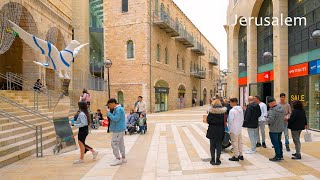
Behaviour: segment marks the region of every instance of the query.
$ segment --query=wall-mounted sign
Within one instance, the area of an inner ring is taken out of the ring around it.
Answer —
[[[180,89],[179,88],[178,93],[185,94],[186,90],[182,89]]]
[[[197,94],[197,90],[193,90],[192,92],[193,94]]]
[[[247,85],[247,77],[243,77],[241,78],[238,79],[239,86]]]
[[[305,100],[305,95],[291,95],[290,100],[293,101],[297,100],[300,101],[304,102]]]
[[[309,63],[309,74],[313,75],[318,74],[320,74],[320,60],[316,60],[318,61],[313,61]]]
[[[169,88],[163,87],[155,87],[155,93],[169,93]]]
[[[295,66],[289,66],[288,75],[289,78],[304,76],[308,75],[308,69],[309,71],[308,66],[310,64],[306,63],[302,63],[304,64],[293,65]]]
[[[269,71],[265,72],[262,73],[258,74],[257,75],[257,80],[258,84],[260,82],[265,82],[272,81],[274,79],[273,76],[273,71]]]

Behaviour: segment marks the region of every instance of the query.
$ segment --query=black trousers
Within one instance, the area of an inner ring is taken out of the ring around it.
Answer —
[[[214,161],[217,160],[215,159],[220,160],[221,153],[222,149],[222,141],[219,141],[210,139],[210,149],[212,161],[216,162]]]

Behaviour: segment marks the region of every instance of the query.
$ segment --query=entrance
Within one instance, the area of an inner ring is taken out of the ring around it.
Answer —
[[[178,109],[183,109],[185,105],[185,94],[186,90],[184,86],[182,85],[180,85],[178,89],[178,100],[177,98]]]
[[[267,82],[263,83],[260,83],[250,84],[249,94],[252,96],[256,96],[257,95],[261,97],[263,101],[264,102],[266,103],[267,102],[267,98],[271,96],[273,96],[273,82]]]
[[[168,94],[169,90],[168,88],[164,88],[160,87],[159,89],[157,86],[155,96],[155,111],[158,112],[168,111]]]

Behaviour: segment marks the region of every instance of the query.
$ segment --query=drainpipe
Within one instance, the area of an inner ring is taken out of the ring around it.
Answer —
[[[149,47],[150,65],[149,69],[150,67],[150,76],[149,74],[150,82],[149,81],[150,85],[150,87],[149,85],[150,91],[149,98],[150,100],[149,105],[150,109],[150,113],[152,113],[152,55],[151,57],[152,53],[152,44],[151,46],[152,39],[151,41],[152,35],[151,36],[152,30],[152,2],[153,1],[149,0],[150,2],[150,15],[149,20],[150,18],[149,33],[150,34],[149,41]]]
[[[201,94],[202,89],[201,88],[201,77],[200,80],[200,93],[199,104],[202,99]],[[200,72],[201,70],[201,56],[199,57],[200,59]],[[201,43],[201,36],[202,38],[201,33],[199,30],[200,36],[200,45]],[[200,104],[199,105],[200,107]]]

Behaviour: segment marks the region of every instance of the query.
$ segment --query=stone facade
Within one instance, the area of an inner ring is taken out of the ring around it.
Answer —
[[[122,91],[124,95],[124,105],[126,109],[132,108],[134,103],[139,95],[142,95],[148,106],[148,111],[155,112],[155,87],[158,82],[163,81],[167,84],[169,89],[168,100],[168,110],[178,109],[178,89],[181,84],[185,87],[185,107],[190,107],[192,99],[192,89],[197,90],[198,105],[200,99],[203,99],[203,92],[207,90],[207,95],[204,101],[208,103],[211,91],[214,96],[216,93],[216,85],[219,73],[219,67],[211,65],[209,55],[216,58],[220,65],[220,56],[218,52],[184,14],[174,2],[170,0],[156,1],[141,0],[129,1],[128,12],[122,12],[122,6],[121,1],[111,0],[104,3],[105,20],[104,24],[105,34],[105,57],[111,59],[113,64],[110,70],[111,96],[117,98],[118,91]],[[187,30],[189,34],[191,34],[206,48],[205,55],[201,56],[191,51],[191,47],[189,48],[177,41],[168,33],[155,24],[155,19],[161,16],[161,6],[162,2],[165,10],[170,12],[170,17],[179,20]],[[191,64],[197,64],[205,70],[206,78],[201,80],[197,78],[191,77],[190,68]],[[134,46],[134,58],[127,58],[127,42],[132,39]],[[167,56],[168,64],[165,63],[165,49],[167,49]],[[156,13],[156,2],[158,2],[158,16]],[[177,67],[177,56],[179,60],[179,67]],[[184,68],[182,68],[182,59],[184,59]],[[156,50],[160,48],[159,56]]]
[[[239,85],[238,81],[239,75],[238,46],[238,37],[240,26],[238,17],[237,24],[233,27],[235,16],[240,17],[257,17],[259,13],[263,0],[239,0],[237,1],[229,0],[229,4],[227,14],[227,24],[225,27],[228,39],[228,69],[233,73],[228,78],[228,90],[227,97],[239,97]],[[273,57],[274,55],[273,64],[274,78],[273,93],[276,99],[279,100],[279,94],[282,92],[288,94],[288,26],[273,26],[273,50],[274,48]],[[247,85],[257,82],[257,74],[258,70],[257,63],[257,27],[253,22],[251,26],[247,26],[247,70]],[[288,15],[288,0],[272,0],[273,8],[273,17],[278,17],[280,20],[280,14]]]

